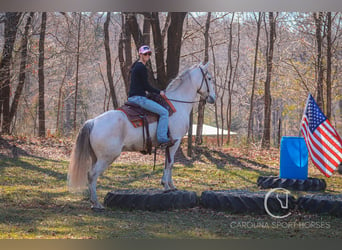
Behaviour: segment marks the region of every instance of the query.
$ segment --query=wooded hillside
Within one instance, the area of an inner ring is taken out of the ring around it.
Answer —
[[[184,12],[104,13],[64,13],[59,12],[33,13],[0,13],[0,109],[2,134],[24,134],[42,136],[69,136],[75,133],[84,121],[123,104],[127,99],[129,67],[138,57],[137,48],[143,44],[151,45],[153,52],[150,67],[150,82],[160,89],[166,88],[171,79],[187,68],[201,61],[211,61],[210,70],[216,81],[217,105],[205,107],[204,123],[237,132],[239,140],[251,143],[259,143],[266,147],[277,145],[281,136],[288,135],[297,136],[306,99],[310,91],[338,132],[342,135],[342,85],[340,80],[342,72],[342,46],[341,13],[322,12],[316,13],[292,13],[286,12],[254,13],[250,12],[236,13],[188,13]],[[194,105],[194,124],[202,115],[202,108]],[[219,145],[231,141],[228,136],[219,135],[216,140]]]

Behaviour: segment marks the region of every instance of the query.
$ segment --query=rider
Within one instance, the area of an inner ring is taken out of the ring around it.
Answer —
[[[144,45],[139,48],[139,60],[132,65],[131,72],[131,79],[130,88],[128,96],[128,101],[136,104],[147,110],[159,115],[159,121],[157,127],[157,139],[160,147],[164,147],[171,146],[175,143],[175,140],[170,140],[167,135],[168,129],[168,117],[169,115],[168,110],[156,102],[147,98],[146,95],[146,91],[152,93],[160,94],[161,96],[165,95],[164,91],[155,88],[150,85],[148,81],[148,74],[146,64],[149,60],[152,52],[149,46]]]

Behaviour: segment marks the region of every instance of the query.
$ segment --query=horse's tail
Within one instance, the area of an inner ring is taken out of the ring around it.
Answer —
[[[89,170],[93,164],[96,160],[96,157],[90,143],[90,134],[94,124],[93,120],[88,120],[80,130],[77,137],[75,144],[73,148],[70,161],[68,173],[68,186],[71,191],[75,191],[84,189],[87,185],[88,179],[87,175]]]

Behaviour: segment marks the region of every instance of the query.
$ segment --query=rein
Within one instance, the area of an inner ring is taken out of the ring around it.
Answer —
[[[172,99],[168,98],[168,100],[180,103],[185,103],[190,104],[202,102],[207,102],[205,100],[193,101],[181,101],[183,100]]]
[[[197,93],[200,93],[200,91],[203,85],[203,82],[207,83],[206,84],[207,89],[207,93],[209,93],[209,85],[206,78],[207,73],[205,73],[201,67],[199,67],[201,71],[203,77],[202,80],[200,87],[197,91]],[[206,100],[201,100],[201,99],[198,101],[185,101],[181,100],[173,99],[168,98],[168,100],[180,103],[185,103],[190,104],[204,102],[205,104]]]

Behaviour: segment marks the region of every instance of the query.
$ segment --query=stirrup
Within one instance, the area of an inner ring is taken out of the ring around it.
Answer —
[[[172,146],[176,143],[178,139],[173,140],[172,138],[170,141],[163,143],[161,143],[157,146],[162,149],[167,149],[165,148],[170,147]]]

